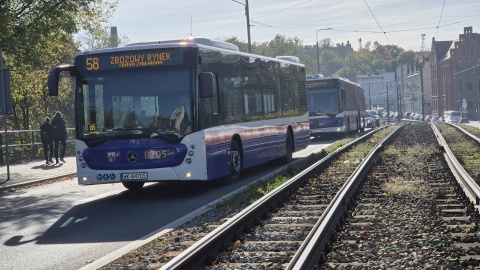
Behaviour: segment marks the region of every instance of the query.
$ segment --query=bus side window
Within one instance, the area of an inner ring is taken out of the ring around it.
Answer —
[[[199,101],[200,105],[199,107],[201,111],[200,114],[200,122],[203,128],[214,126],[219,124],[219,102],[218,83],[217,74],[213,73],[204,73],[200,73],[199,77],[200,91],[200,97]],[[213,82],[209,80],[213,78]],[[206,75],[200,75],[202,74],[208,74]],[[213,76],[210,78],[210,74]],[[210,90],[206,88],[211,88]]]

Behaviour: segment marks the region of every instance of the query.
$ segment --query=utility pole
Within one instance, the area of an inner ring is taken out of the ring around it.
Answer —
[[[425,63],[423,57],[422,58],[420,65],[420,72],[419,70],[420,78],[420,83],[422,99],[421,98],[422,102],[421,106],[422,112],[422,121],[425,117],[425,112],[424,97],[423,74],[423,67]]]
[[[10,80],[9,71],[3,69],[3,55],[2,48],[0,48],[0,94],[2,97],[2,102],[1,106],[3,106],[2,109],[4,129],[4,136],[6,151],[7,179],[5,180],[10,180],[9,156],[8,137],[7,115],[8,113],[7,105],[10,105],[7,101],[8,94],[6,93],[11,93],[10,86]],[[1,139],[0,142],[1,145]]]
[[[388,87],[388,83],[386,83],[386,91],[387,107],[387,121],[389,126],[390,124],[390,119],[389,104],[389,95],[388,91],[389,91]]]
[[[247,26],[248,44],[248,52],[251,53],[252,53],[251,45],[250,30],[249,10],[248,0],[245,0],[245,4],[235,0],[231,0],[242,5],[244,5],[245,9],[245,13],[247,22]]]

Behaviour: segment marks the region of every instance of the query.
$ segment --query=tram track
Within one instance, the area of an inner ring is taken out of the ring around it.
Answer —
[[[348,213],[345,225],[340,227],[333,237],[329,249],[319,267],[323,269],[388,269],[418,268],[427,269],[467,269],[479,266],[480,256],[478,226],[480,216],[468,194],[472,190],[466,190],[453,174],[438,147],[442,140],[436,140],[430,127],[424,124],[417,124],[415,129],[406,128],[393,144],[388,146],[371,172],[362,183],[354,206]],[[413,157],[414,160],[402,160],[401,156]],[[412,154],[405,154],[415,148]],[[407,167],[411,170],[397,170]],[[437,137],[443,137],[437,132]]]
[[[462,185],[458,184],[443,157],[443,149],[426,123],[405,125],[411,134],[395,136],[394,154],[383,154],[373,158],[376,165],[369,164],[370,172],[358,178],[364,178],[361,190],[366,194],[354,192],[353,199],[337,198],[347,178],[354,173],[365,156],[374,146],[382,150],[390,148],[372,136],[368,147],[353,156],[346,157],[348,151],[337,153],[334,161],[314,172],[301,172],[307,179],[285,194],[273,195],[281,198],[268,205],[268,211],[262,210],[228,234],[222,235],[221,240],[214,240],[213,251],[204,251],[200,255],[189,252],[205,244],[207,238],[218,233],[220,227],[228,225],[235,217],[226,217],[220,222],[206,226],[209,230],[194,233],[195,237],[179,237],[176,250],[170,254],[172,259],[165,263],[152,263],[140,268],[185,269],[311,269],[313,260],[315,267],[324,269],[337,268],[369,269],[376,268],[400,268],[405,266],[435,268],[436,263],[440,263],[450,269],[460,269],[478,266],[480,250],[477,228],[479,216],[472,202],[475,196],[464,194]],[[334,218],[335,225],[323,233],[324,242],[309,245],[305,240],[313,235],[312,229],[318,229],[319,219],[327,220],[326,211],[338,199],[348,211]],[[118,263],[108,265],[101,269],[141,269],[134,266],[120,267]],[[411,140],[420,134],[430,134],[426,142]],[[312,246],[316,249],[315,254],[305,255]],[[418,155],[419,145],[425,156]],[[410,158],[415,163],[401,163]],[[309,257],[307,263],[302,256]],[[303,247],[302,253],[297,252]]]
[[[313,165],[226,222],[181,254],[165,265],[162,269],[255,269],[259,268],[272,269],[284,269],[313,229],[317,226],[317,222],[345,182],[357,169],[359,164],[363,164],[366,157],[374,146],[378,145],[381,139],[398,127],[390,127],[380,136],[375,133],[337,151]]]

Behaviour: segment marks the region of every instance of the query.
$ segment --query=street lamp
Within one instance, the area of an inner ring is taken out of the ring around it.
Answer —
[[[316,30],[316,44],[317,60],[317,68],[318,74],[320,74],[320,70],[319,53],[319,47],[318,36],[318,32],[324,30],[330,30],[334,28],[322,28],[324,29],[320,29]]]
[[[248,0],[245,0],[245,4],[235,0],[231,0],[233,1],[240,4],[245,6],[245,11],[247,23],[247,27],[248,43],[248,52],[251,53],[252,53],[251,46],[250,29],[249,11]]]

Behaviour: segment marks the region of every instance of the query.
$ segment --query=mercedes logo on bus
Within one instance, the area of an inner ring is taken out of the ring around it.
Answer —
[[[137,162],[138,158],[138,156],[135,152],[131,151],[129,153],[128,151],[127,158],[130,163],[134,163]]]

